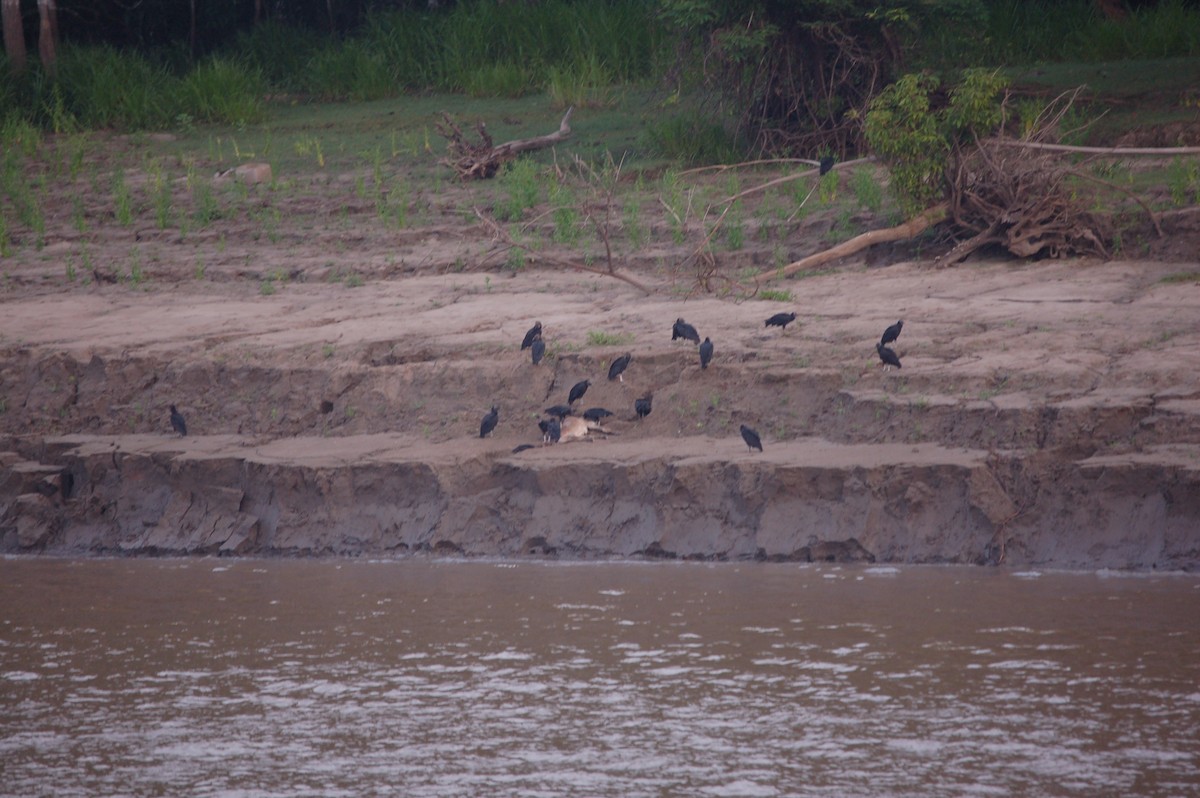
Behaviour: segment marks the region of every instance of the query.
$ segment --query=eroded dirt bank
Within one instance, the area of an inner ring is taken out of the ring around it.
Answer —
[[[0,371],[0,547],[11,552],[446,554],[573,557],[654,556],[997,563],[1071,567],[1194,568],[1200,558],[1200,285],[1162,282],[1179,264],[980,264],[944,273],[916,264],[844,270],[791,283],[792,303],[682,298],[666,284],[650,298],[612,280],[532,270],[513,276],[469,274],[369,280],[362,287],[296,282],[273,295],[248,295],[245,283],[185,282],[138,291],[121,285],[10,294],[4,301]],[[582,405],[610,408],[612,437],[511,453],[514,445],[540,442],[535,420],[585,377],[593,383]],[[881,371],[872,347],[883,328],[903,317],[902,371]],[[717,345],[713,365],[700,371],[694,344],[670,340],[670,323],[682,315]],[[535,318],[545,325],[549,357],[537,368],[517,346]],[[191,435],[171,436],[166,407],[173,402],[187,415]],[[628,350],[634,357],[622,383],[604,378],[610,360]],[[762,327],[765,316],[795,309],[799,324],[783,332]],[[478,439],[479,419],[492,403],[501,409],[495,437]],[[749,453],[737,433],[742,422],[759,429],[766,451]],[[632,399],[653,390],[654,410],[643,422],[634,419]]]

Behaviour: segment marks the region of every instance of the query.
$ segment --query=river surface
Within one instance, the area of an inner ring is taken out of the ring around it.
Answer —
[[[1200,796],[1200,579],[1193,575],[1010,572],[972,568],[835,566],[306,560],[83,560],[13,558],[0,560],[0,796],[620,796]]]

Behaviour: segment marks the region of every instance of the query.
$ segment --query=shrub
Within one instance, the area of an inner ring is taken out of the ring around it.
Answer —
[[[865,132],[868,143],[888,163],[892,177],[891,186],[904,212],[911,213],[922,209],[945,196],[948,186],[945,171],[949,155],[955,145],[973,135],[983,136],[996,127],[1001,119],[1000,93],[1006,82],[997,72],[967,69],[960,84],[950,91],[948,103],[933,108],[931,97],[942,88],[940,80],[928,74],[911,74],[903,77],[883,91],[872,103],[866,118]]]

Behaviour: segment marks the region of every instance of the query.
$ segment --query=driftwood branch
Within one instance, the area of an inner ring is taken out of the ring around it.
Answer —
[[[987,143],[1004,146],[1060,152],[1111,155],[1117,157],[1146,155],[1147,156],[1166,156],[1200,154],[1200,147],[1152,148],[1130,148],[1066,145],[996,137],[983,140]]]
[[[761,273],[755,277],[755,285],[790,276],[804,270],[817,267],[829,262],[857,253],[876,244],[911,239],[933,226],[949,218],[949,208],[944,202],[929,208],[920,214],[894,227],[869,231],[829,249],[814,254],[781,268]]]
[[[573,111],[573,105],[562,117],[558,130],[549,134],[511,141],[495,145],[483,122],[477,123],[476,128],[479,138],[479,144],[468,141],[462,130],[447,113],[443,112],[441,121],[435,121],[435,127],[438,133],[447,139],[448,157],[438,160],[442,164],[454,169],[461,179],[488,179],[495,176],[503,164],[523,152],[549,147],[569,137],[571,133],[569,121]]]

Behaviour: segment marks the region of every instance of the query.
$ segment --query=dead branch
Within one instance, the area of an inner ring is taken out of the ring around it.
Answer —
[[[482,121],[476,124],[476,129],[480,140],[478,144],[468,141],[461,129],[446,112],[442,112],[442,121],[435,121],[435,128],[440,135],[447,139],[448,158],[439,159],[439,163],[454,169],[461,179],[488,179],[495,176],[503,164],[523,152],[549,147],[569,137],[571,133],[569,121],[573,111],[573,106],[564,114],[557,131],[545,135],[510,141],[496,146]]]
[[[984,140],[985,143],[1003,146],[1059,152],[1110,155],[1115,157],[1134,156],[1168,156],[1200,154],[1200,147],[1146,148],[1100,147],[1056,144],[996,137]]]
[[[635,278],[615,268],[614,264],[610,261],[609,268],[603,269],[589,266],[539,252],[538,257],[549,263],[559,266],[589,273],[611,277],[624,282],[648,294],[653,293],[649,287]],[[500,224],[477,208],[473,208],[474,214],[491,232],[493,239],[508,247],[530,252],[529,248],[515,241],[509,233]]]
[[[804,270],[820,266],[826,263],[851,255],[876,244],[911,239],[933,226],[949,218],[949,209],[946,203],[940,203],[895,227],[869,231],[829,249],[814,254],[779,269],[763,272],[755,277],[755,286],[777,279],[787,277]]]

